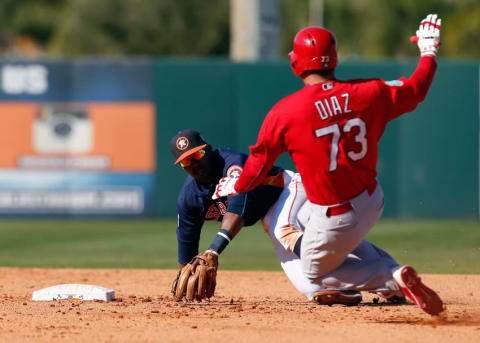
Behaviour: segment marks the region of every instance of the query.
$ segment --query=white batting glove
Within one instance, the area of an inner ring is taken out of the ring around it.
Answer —
[[[420,24],[419,28],[416,32],[416,36],[417,44],[419,48],[421,56],[431,56],[436,57],[440,44],[440,39],[441,19],[435,14],[429,14]]]
[[[236,192],[234,188],[236,182],[237,182],[238,178],[225,177],[221,179],[220,180],[216,187],[214,194],[212,195],[212,199],[215,200],[219,198],[233,196],[240,194]]]

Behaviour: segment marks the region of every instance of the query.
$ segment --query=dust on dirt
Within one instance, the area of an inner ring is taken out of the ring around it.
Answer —
[[[219,271],[216,295],[210,303],[178,303],[173,301],[169,292],[171,283],[177,272],[173,270],[75,269],[0,268],[0,342],[55,342],[59,341],[78,342],[261,342],[357,342],[423,342],[480,342],[480,275],[422,275],[423,281],[439,292],[448,309],[442,316],[432,317],[422,311],[415,305],[392,305],[378,300],[375,295],[363,293],[364,300],[359,306],[349,307],[338,305],[330,306],[319,306],[309,302],[296,291],[282,272],[263,272]],[[114,289],[116,293],[116,301],[110,302],[92,301],[53,301],[43,302],[31,301],[32,291],[62,283],[77,283],[92,284]]]

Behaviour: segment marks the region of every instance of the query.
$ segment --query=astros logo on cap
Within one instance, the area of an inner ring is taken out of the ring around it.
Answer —
[[[179,137],[176,141],[176,146],[178,150],[185,150],[189,145],[189,140],[185,137]]]

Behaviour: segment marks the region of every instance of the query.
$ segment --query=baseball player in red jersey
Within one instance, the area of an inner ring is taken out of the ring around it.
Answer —
[[[417,68],[410,77],[387,82],[380,79],[368,79],[344,81],[335,79],[334,70],[337,65],[337,48],[335,36],[328,30],[318,27],[309,27],[298,32],[293,42],[293,50],[289,55],[293,72],[304,81],[305,87],[281,100],[270,110],[261,127],[256,145],[250,148],[250,155],[239,179],[223,178],[217,186],[216,196],[232,195],[248,191],[259,185],[281,153],[288,151],[302,178],[308,200],[298,215],[304,218],[304,236],[299,242],[302,266],[306,276],[317,283],[332,289],[343,289],[401,291],[427,313],[436,315],[444,309],[442,301],[433,290],[424,285],[414,269],[409,266],[397,266],[391,269],[379,258],[352,259],[348,256],[355,249],[381,216],[384,204],[383,190],[377,180],[376,166],[378,154],[378,143],[388,122],[407,112],[413,111],[425,98],[433,79],[437,66],[435,59],[440,43],[440,32],[441,20],[435,15],[428,15],[421,23],[415,37],[421,54]]]

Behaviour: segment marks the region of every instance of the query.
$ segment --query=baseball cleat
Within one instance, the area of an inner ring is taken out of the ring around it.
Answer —
[[[313,294],[313,301],[320,305],[326,305],[330,306],[336,304],[340,304],[348,306],[354,306],[359,304],[362,300],[362,296],[360,292],[355,290],[326,290],[322,291],[319,291]]]
[[[393,278],[400,288],[400,289],[405,295],[416,304],[419,305],[422,310],[431,315],[437,315],[444,310],[443,303],[442,301],[435,291],[429,288],[423,283],[415,270],[410,266],[404,266],[393,272]]]

